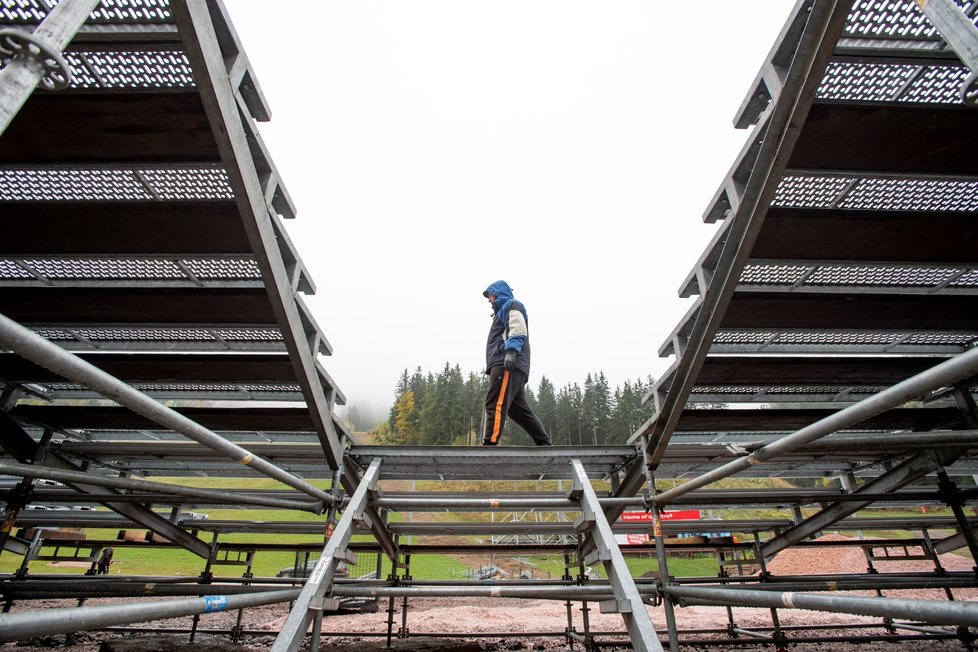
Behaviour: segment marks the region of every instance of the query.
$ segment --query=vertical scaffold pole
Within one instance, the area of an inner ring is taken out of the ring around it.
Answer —
[[[388,597],[388,611],[387,628],[386,647],[391,649],[393,636],[394,608],[395,598],[393,594]],[[399,582],[398,576],[399,554],[392,559],[392,565],[391,572],[388,579],[393,587],[398,586]],[[395,547],[400,551],[399,540],[399,535],[395,533],[394,538]]]
[[[661,526],[661,515],[659,507],[654,501],[649,501],[653,520],[653,535],[659,572],[659,586],[662,597],[662,602],[666,618],[670,652],[678,652],[679,648],[678,637],[678,631],[672,602],[664,590],[669,582],[668,565],[664,545],[664,538]],[[651,470],[648,449],[648,437],[643,435],[642,439],[643,463],[647,483],[648,496],[654,496],[656,489],[654,475]]]
[[[780,620],[777,608],[771,606],[770,610],[772,619],[773,631],[773,637],[776,642],[777,649],[782,650],[787,648],[787,639],[783,630],[781,629]],[[754,554],[760,568],[761,583],[768,583],[770,575],[766,566],[766,561],[762,553],[760,534],[754,530]]]
[[[408,603],[408,597],[406,594],[402,599],[401,624],[400,629],[398,634],[398,638],[408,638],[410,635],[407,623]],[[406,581],[411,581],[412,577],[410,574],[410,561],[411,557],[410,553],[405,554],[403,579]]]

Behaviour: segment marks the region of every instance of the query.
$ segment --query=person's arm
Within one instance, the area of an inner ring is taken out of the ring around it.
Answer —
[[[507,337],[503,347],[505,351],[513,350],[518,353],[522,350],[525,341],[528,335],[528,330],[526,321],[522,311],[517,308],[511,308],[507,316]]]

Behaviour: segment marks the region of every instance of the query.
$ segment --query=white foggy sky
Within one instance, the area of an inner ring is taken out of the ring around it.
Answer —
[[[351,0],[340,2],[225,0],[273,115],[259,129],[298,209],[298,218],[285,224],[319,290],[306,300],[335,350],[323,363],[351,404],[387,408],[403,368],[439,371],[447,360],[467,371],[481,371],[491,310],[480,292],[492,281],[506,279],[527,307],[534,354],[529,385],[535,389],[544,374],[559,387],[602,369],[612,385],[664,371],[672,360],[658,358],[657,350],[691,304],[676,292],[716,229],[700,217],[749,134],[732,128],[732,118],[792,7],[790,0],[667,2],[647,0]]]

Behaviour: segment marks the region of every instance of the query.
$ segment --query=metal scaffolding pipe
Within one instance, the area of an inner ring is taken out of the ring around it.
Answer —
[[[800,450],[805,451],[862,451],[868,449],[879,450],[891,447],[904,447],[911,446],[915,448],[930,447],[975,447],[978,443],[978,430],[958,430],[954,431],[914,432],[895,434],[867,435],[834,435],[806,445]]]
[[[253,496],[245,493],[234,493],[213,488],[206,489],[180,486],[143,480],[93,475],[89,473],[61,470],[39,465],[30,465],[0,461],[0,473],[24,477],[49,479],[65,483],[73,483],[123,489],[172,494],[194,498],[205,499],[217,503],[228,503],[263,506],[320,513],[320,504],[272,497]],[[86,500],[92,498],[85,495]]]
[[[0,582],[0,596],[9,600],[25,600],[63,598],[179,597],[205,595],[219,592],[223,595],[261,593],[284,590],[281,579],[272,585],[241,585],[229,584],[223,579],[218,583],[200,584],[197,577],[188,578],[189,582],[177,584],[164,581],[118,581],[114,578],[83,576],[61,576],[56,580],[29,580]]]
[[[728,576],[725,580],[725,584],[737,584],[745,590],[764,591],[820,591],[893,590],[962,588],[978,588],[978,580],[971,572],[961,572],[954,576],[940,576],[935,574],[914,576],[903,575],[896,577],[866,574],[855,575],[851,578],[837,575],[834,579],[826,579],[822,576],[813,576],[809,578],[802,576],[771,576],[771,584],[760,584],[759,576]],[[716,587],[716,577],[705,577],[701,578],[681,578],[674,581],[685,586],[694,585],[704,585],[708,587]]]
[[[510,511],[526,509],[537,509],[557,511],[580,511],[580,503],[566,498],[551,497],[531,498],[460,498],[456,497],[446,498],[377,497],[369,502],[375,508],[386,508],[394,510],[433,511],[446,510],[450,508],[480,511]],[[598,498],[603,507],[614,506],[646,508],[643,497],[631,497],[627,498]]]
[[[72,0],[58,3],[47,15],[38,27],[31,33],[9,30],[0,38],[11,39],[22,48],[21,53],[13,56],[0,73],[0,135],[2,135],[39,83],[46,79],[50,82],[45,84],[53,89],[57,87],[56,80],[60,81],[63,88],[70,80],[70,68],[61,56],[62,52],[98,4],[100,0]]]
[[[614,590],[607,584],[596,586],[520,586],[494,585],[472,586],[458,585],[448,586],[359,586],[336,584],[332,592],[332,596],[357,597],[477,597],[550,599],[555,600],[580,600],[595,601],[614,599]],[[653,595],[657,591],[652,585],[645,587],[639,587],[639,592],[645,595]]]
[[[904,619],[932,624],[978,626],[978,610],[973,603],[930,600],[913,600],[878,597],[828,595],[788,592],[773,592],[752,590],[677,586],[672,585],[664,588],[663,592],[670,597],[721,604],[760,607],[788,608]]]
[[[978,373],[978,349],[972,349],[833,414],[787,436],[765,445],[753,452],[692,479],[677,487],[655,495],[652,499],[658,504],[667,504],[670,500],[796,449],[804,445],[901,405],[930,391],[953,384]]]
[[[335,502],[333,496],[220,436],[172,409],[167,407],[116,378],[43,338],[0,313],[0,344],[20,355],[58,374],[100,394],[169,429],[181,434],[254,470],[294,488],[327,504]]]
[[[178,600],[49,609],[35,611],[0,614],[0,641],[6,642],[44,636],[161,619],[200,614],[292,601],[299,595],[300,589],[294,589],[243,595],[214,595]]]

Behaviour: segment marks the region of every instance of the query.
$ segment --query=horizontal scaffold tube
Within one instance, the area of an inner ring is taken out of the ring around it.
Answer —
[[[789,608],[903,619],[931,624],[966,626],[978,626],[978,610],[974,603],[936,600],[918,600],[840,595],[827,595],[791,592],[771,592],[754,590],[679,586],[671,585],[664,588],[663,592],[669,597],[685,599],[692,602],[702,601],[714,604],[777,608]]]
[[[487,497],[471,498],[449,497],[425,497],[421,498],[403,497],[385,497],[371,499],[370,504],[377,508],[422,511],[428,510],[437,511],[452,509],[465,509],[475,511],[509,511],[525,509],[546,509],[556,511],[581,511],[580,502],[568,498],[552,497],[528,498],[495,498]],[[628,497],[626,498],[598,498],[602,506],[636,507],[645,509],[645,500],[641,497]]]
[[[954,574],[939,575],[935,573],[926,574],[864,574],[848,576],[834,576],[828,579],[824,576],[770,576],[769,583],[757,576],[741,576],[733,575],[725,578],[725,583],[740,586],[746,590],[767,591],[830,591],[881,590],[965,588],[978,588],[978,580],[972,572],[961,572]],[[676,580],[676,584],[686,586],[701,585],[716,586],[716,577],[703,578],[683,578]]]
[[[241,492],[230,492],[212,488],[197,488],[143,480],[95,475],[83,472],[62,470],[40,465],[29,465],[0,461],[0,474],[52,480],[64,483],[83,484],[106,487],[177,495],[208,500],[215,503],[228,503],[271,507],[319,513],[321,504],[280,498],[256,496]],[[106,502],[113,502],[107,498]]]
[[[793,433],[763,446],[747,455],[694,478],[677,487],[655,495],[652,499],[659,505],[667,504],[672,499],[736,474],[751,467],[773,459],[779,456],[901,405],[936,389],[953,385],[978,373],[978,349],[972,349],[833,414]]]
[[[443,586],[358,586],[336,584],[333,589],[332,596],[367,597],[479,597],[524,598],[564,600],[581,600],[594,601],[614,598],[613,590],[609,585],[589,586],[521,586],[491,585],[477,586],[465,585]],[[649,596],[656,593],[655,586],[639,587],[639,592]]]
[[[332,504],[335,499],[328,493],[315,487],[304,480],[253,454],[246,449],[229,441],[183,415],[144,394],[104,371],[43,338],[0,313],[0,345],[29,360],[102,395],[154,422],[183,435],[256,471],[294,488],[327,504]]]
[[[187,599],[50,609],[35,611],[0,614],[0,641],[17,641],[39,636],[89,630],[117,625],[123,625],[154,620],[244,608],[293,601],[298,597],[300,589],[237,595],[213,595]]]
[[[189,582],[182,584],[139,580],[131,581],[117,581],[113,576],[59,576],[59,580],[14,580],[0,582],[0,596],[9,600],[23,600],[65,598],[113,598],[136,597],[179,597],[208,595],[218,593],[222,595],[262,593],[285,590],[287,584],[279,580],[272,585],[200,584],[197,577],[188,578]]]

